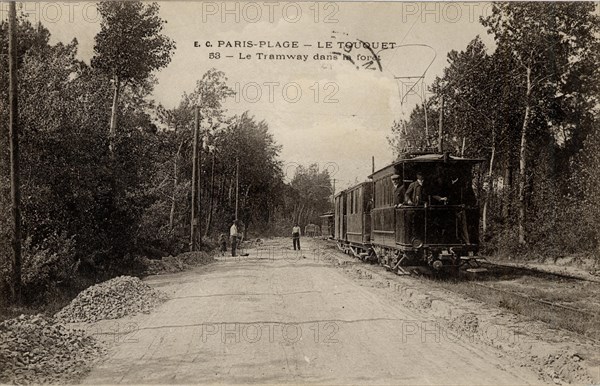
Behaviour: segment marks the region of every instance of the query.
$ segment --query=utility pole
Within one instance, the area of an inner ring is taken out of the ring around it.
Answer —
[[[425,142],[427,147],[431,146],[430,145],[429,131],[428,124],[427,110],[425,100],[422,104],[424,113],[425,125]]]
[[[193,168],[192,181],[192,194],[191,217],[190,251],[195,251],[197,242],[197,231],[198,219],[197,212],[199,199],[198,184],[198,153],[199,131],[199,110],[197,105],[195,108],[195,118],[194,131],[192,164]]]
[[[13,277],[12,284],[13,300],[16,304],[21,302],[21,289],[22,285],[21,276],[21,221],[20,202],[19,159],[19,149],[18,99],[17,76],[17,49],[16,32],[17,28],[16,15],[16,6],[14,1],[9,2],[9,23],[8,27],[9,39],[8,45],[9,61],[9,104],[10,108],[9,119],[10,161],[11,197],[11,201],[13,220],[13,235],[12,239],[13,255]]]
[[[238,220],[238,210],[239,190],[239,159],[236,155],[236,181],[235,210],[235,219]]]
[[[202,162],[203,140],[204,140],[202,130],[201,132],[200,123],[201,117],[198,111],[198,118],[197,122],[199,141],[198,149],[197,182],[197,190],[198,194],[197,205],[197,238],[198,246],[202,246],[202,180]]]
[[[438,138],[438,151],[440,154],[443,153],[443,114],[444,102],[443,93],[440,98],[440,106],[439,117]]]
[[[333,179],[332,182],[333,182],[332,199],[332,205],[335,205],[335,201],[334,203],[335,197],[335,187],[336,179]]]
[[[214,187],[215,165],[215,155],[216,149],[212,151],[212,160],[211,169],[210,186],[209,209],[206,226],[204,233],[205,236],[208,237],[210,230],[212,220],[214,201]]]

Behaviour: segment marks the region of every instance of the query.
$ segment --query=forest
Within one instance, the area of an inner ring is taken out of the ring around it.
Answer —
[[[226,74],[214,68],[207,71],[184,93],[174,109],[152,102],[151,94],[156,81],[154,74],[169,64],[176,46],[162,31],[165,21],[159,18],[159,4],[136,2],[105,2],[97,5],[101,17],[101,30],[94,38],[94,54],[89,65],[76,58],[78,42],[50,44],[50,32],[41,24],[33,25],[25,15],[16,15],[17,56],[20,201],[21,226],[19,243],[22,254],[20,281],[14,277],[13,245],[14,226],[11,200],[9,114],[8,22],[0,24],[0,176],[0,300],[42,305],[50,299],[72,296],[90,284],[130,272],[139,255],[156,259],[190,250],[193,159],[198,161],[198,248],[209,251],[220,233],[227,232],[237,213],[246,234],[288,234],[294,221],[304,224],[317,221],[320,213],[329,210],[331,191],[329,175],[310,166],[298,166],[285,181],[277,144],[267,122],[257,120],[249,111],[239,115],[228,114],[222,103],[235,92],[228,86]],[[199,140],[196,159],[193,155],[196,109],[198,113]],[[326,187],[309,192],[311,179]]]
[[[475,183],[481,208],[482,244],[487,254],[502,254],[516,258],[536,258],[551,259],[571,254],[600,260],[600,207],[598,200],[600,189],[600,81],[600,21],[596,4],[589,2],[513,2],[494,4],[489,15],[479,20],[493,37],[496,47],[486,47],[478,35],[461,51],[451,51],[447,57],[448,64],[430,88],[432,96],[413,109],[408,120],[395,123],[388,139],[399,155],[411,146],[437,145],[438,123],[442,116],[443,150],[459,156],[482,158],[486,160],[479,169]],[[426,115],[430,126],[431,137],[425,137]]]
[[[0,298],[5,302],[44,303],[50,298],[70,297],[89,284],[132,271],[139,256],[157,259],[191,250],[191,213],[195,212],[195,247],[208,251],[236,217],[242,222],[245,238],[289,234],[293,222],[317,224],[319,215],[332,209],[332,177],[316,165],[294,165],[292,175],[279,157],[280,149],[267,122],[256,119],[251,111],[236,115],[228,113],[223,103],[234,94],[225,73],[214,68],[207,71],[183,93],[175,107],[166,107],[151,100],[156,72],[168,66],[177,45],[164,33],[157,3],[127,2],[98,3],[101,22],[90,64],[77,59],[78,42],[50,44],[50,32],[41,24],[33,25],[24,14],[16,16],[16,49],[19,160],[20,230],[15,232],[9,115],[11,104],[9,81],[9,23],[0,23],[0,202]],[[408,120],[394,124],[388,140],[399,156],[411,142],[434,143],[435,137],[424,137],[425,115],[429,123],[443,121],[443,150],[453,154],[486,159],[477,172],[476,191],[481,205],[482,245],[485,254],[502,254],[516,258],[553,258],[568,255],[600,257],[600,205],[596,204],[600,189],[600,88],[600,21],[595,3],[497,3],[481,22],[494,39],[496,47],[486,47],[478,35],[461,51],[450,51],[444,71],[431,85],[431,97],[413,110]],[[18,276],[13,252],[17,247],[21,254]],[[197,191],[197,205],[192,212],[193,191]],[[194,185],[194,167],[198,177]]]

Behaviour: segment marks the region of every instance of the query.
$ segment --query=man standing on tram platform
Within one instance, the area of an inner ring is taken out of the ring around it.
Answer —
[[[427,201],[428,194],[424,185],[424,178],[422,173],[419,172],[416,174],[417,180],[411,183],[406,191],[405,196],[405,202],[409,205],[424,205]],[[448,200],[448,198],[437,195],[432,195],[431,197],[440,202],[446,203]]]
[[[399,207],[402,205],[405,199],[405,188],[403,182],[402,184],[401,176],[397,174],[395,174],[390,177],[394,186],[394,206]]]
[[[423,174],[419,172],[416,174],[417,180],[411,183],[405,193],[405,202],[409,205],[419,205],[424,204],[425,200],[425,196],[423,184],[424,184],[424,179]]]

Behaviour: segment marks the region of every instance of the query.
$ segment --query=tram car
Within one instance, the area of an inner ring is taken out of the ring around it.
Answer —
[[[320,216],[321,220],[321,237],[325,238],[326,239],[333,239],[334,237],[334,213],[332,212],[327,212]]]
[[[482,270],[476,260],[479,245],[479,207],[472,186],[472,168],[484,160],[455,157],[448,154],[419,153],[406,155],[402,158],[370,175],[369,180],[344,190],[335,196],[334,227],[334,237],[340,249],[365,261],[376,262],[399,274],[409,274],[417,270],[452,271],[456,273],[465,264],[470,272]]]

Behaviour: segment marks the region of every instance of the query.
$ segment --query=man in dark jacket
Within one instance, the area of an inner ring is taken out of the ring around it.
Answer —
[[[426,195],[424,189],[424,178],[422,173],[417,173],[417,180],[411,183],[405,193],[405,202],[409,205],[420,205],[426,203]]]
[[[405,202],[409,205],[422,205],[426,203],[428,198],[428,195],[424,186],[424,178],[422,173],[418,172],[416,176],[417,176],[417,180],[411,183],[406,191],[405,196]],[[431,197],[440,202],[445,202],[448,200],[447,197],[443,197],[436,195],[432,195]]]
[[[391,176],[391,177],[394,187],[394,204],[396,207],[400,207],[403,203],[405,198],[405,188],[400,175],[395,174]]]

